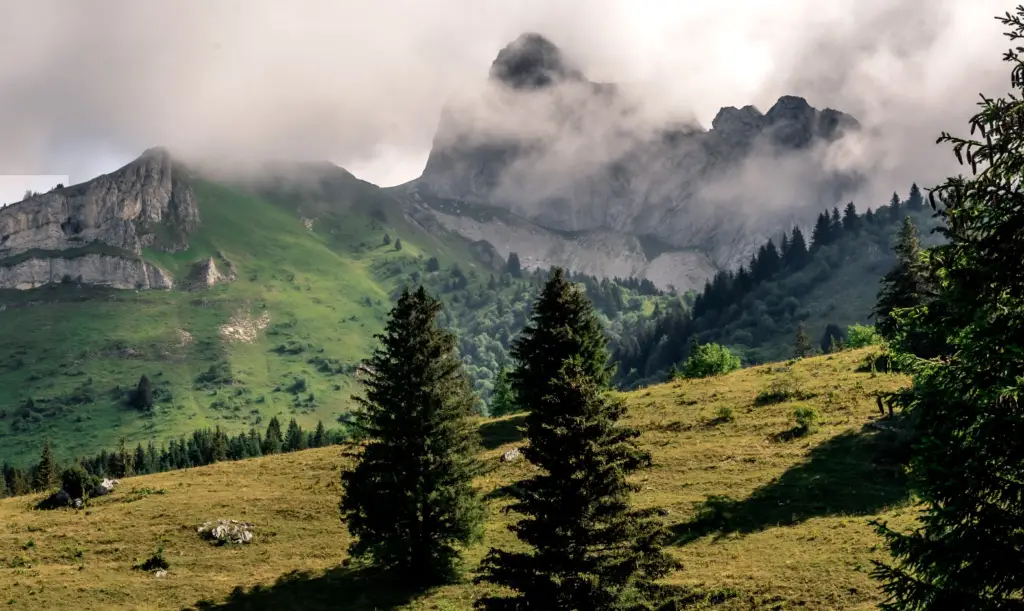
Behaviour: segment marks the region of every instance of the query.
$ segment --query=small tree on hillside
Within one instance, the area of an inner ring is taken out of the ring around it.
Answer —
[[[132,395],[131,401],[133,406],[139,409],[149,409],[153,407],[154,403],[154,398],[151,383],[147,376],[144,373],[140,378],[136,388]]]
[[[397,251],[401,251],[403,247],[402,242],[400,238],[396,238],[394,245],[394,250]]]
[[[682,376],[689,378],[699,378],[722,375],[740,368],[741,364],[740,358],[732,353],[724,346],[714,343],[700,344],[695,349],[691,349],[691,353],[683,365]]]
[[[623,402],[610,400],[590,373],[590,364],[575,356],[561,367],[538,404],[527,406],[527,445],[522,454],[541,471],[511,489],[514,502],[509,509],[525,517],[509,528],[531,550],[511,552],[492,548],[483,561],[477,582],[489,582],[512,590],[513,595],[487,595],[476,602],[477,608],[488,610],[525,609],[564,609],[602,611],[617,609],[644,609],[657,588],[655,583],[680,565],[662,549],[670,535],[657,516],[657,509],[631,509],[629,495],[639,489],[626,478],[651,464],[651,456],[636,446],[639,430],[618,425],[627,408]]]
[[[285,451],[291,452],[306,449],[306,437],[296,420],[292,418],[289,423],[285,439],[284,447]]]
[[[263,439],[262,452],[265,455],[280,453],[283,447],[283,435],[280,422],[274,415],[269,422],[266,433]]]
[[[327,445],[327,436],[325,428],[322,421],[318,421],[312,440],[313,447],[319,448]]]
[[[366,395],[354,398],[359,405],[353,423],[368,440],[355,466],[341,474],[344,491],[340,511],[354,539],[350,553],[370,559],[381,568],[398,571],[404,579],[419,580],[423,585],[449,581],[455,576],[460,548],[480,536],[485,512],[472,480],[483,469],[476,458],[480,438],[472,418],[475,399],[456,349],[456,336],[438,326],[436,319],[443,305],[420,288],[414,294],[405,289],[391,313],[383,334],[377,336],[381,343],[369,360],[364,382]]]
[[[794,343],[794,357],[799,358],[810,356],[813,352],[810,338],[802,321],[798,326]]]
[[[391,242],[391,238],[389,234],[385,233],[383,237],[382,244],[386,246],[390,244]]]
[[[508,369],[503,365],[496,376],[490,402],[489,408],[490,416],[495,417],[502,416],[513,412],[517,410],[516,406],[515,395],[511,385]]]
[[[508,257],[506,270],[512,277],[517,278],[522,277],[522,270],[519,255],[515,252],[510,252]]]
[[[52,448],[48,439],[44,444],[40,459],[35,472],[35,476],[34,487],[39,490],[47,490],[55,486],[58,481],[58,475],[52,453]]]
[[[834,323],[828,323],[820,340],[820,345],[822,353],[829,353],[841,350],[845,342],[846,337],[843,329]]]
[[[892,339],[896,332],[897,321],[893,317],[894,312],[916,306],[922,303],[926,285],[926,273],[922,261],[916,227],[909,216],[904,218],[894,246],[896,262],[893,268],[882,278],[876,304],[872,311],[879,332],[885,339]]]

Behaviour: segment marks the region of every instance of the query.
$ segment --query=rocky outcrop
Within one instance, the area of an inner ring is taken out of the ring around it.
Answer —
[[[9,266],[0,265],[0,289],[11,289],[26,290],[57,283],[70,282],[120,289],[173,289],[173,280],[165,271],[140,259],[100,254],[88,254],[66,259],[57,254],[49,257],[31,257]]]
[[[151,246],[167,250],[180,250],[187,247],[187,236],[199,226],[199,214],[195,197],[183,168],[174,163],[166,149],[150,149],[136,160],[120,169],[87,182],[45,193],[0,209],[0,259],[36,249],[56,251],[79,247],[96,242],[137,254],[145,247]]]
[[[182,288],[189,290],[196,290],[213,287],[217,284],[233,282],[236,278],[236,272],[233,264],[218,253],[219,258],[221,259],[223,268],[219,268],[213,256],[195,263],[189,275],[182,283]]]
[[[482,101],[445,108],[422,177],[393,191],[488,205],[510,211],[541,228],[562,232],[603,232],[640,239],[654,239],[677,250],[672,266],[614,256],[618,271],[633,267],[639,275],[668,267],[723,268],[742,265],[764,240],[797,222],[809,223],[822,206],[841,203],[861,177],[833,169],[825,152],[832,144],[860,127],[855,119],[839,111],[814,109],[803,97],[783,96],[765,113],[752,106],[722,108],[707,130],[693,123],[653,125],[639,109],[643,105],[613,85],[589,82],[555,45],[536,34],[526,34],[501,51],[493,63]],[[501,245],[477,224],[469,239],[486,239],[502,251]],[[678,253],[696,253],[703,262],[681,263]],[[506,241],[509,249],[530,254],[528,240],[516,245]],[[610,267],[598,275],[615,275]]]

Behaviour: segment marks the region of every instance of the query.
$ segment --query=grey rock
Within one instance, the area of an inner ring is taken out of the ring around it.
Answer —
[[[514,448],[503,453],[501,457],[501,462],[514,462],[522,458],[521,452],[519,448]]]
[[[147,247],[170,251],[187,249],[187,237],[199,227],[199,212],[188,174],[164,149],[150,149],[137,159],[120,169],[81,184],[52,190],[0,209],[0,265],[7,259],[15,258],[7,266],[30,278],[26,282],[6,280],[5,286],[24,284],[37,285],[60,280],[62,275],[81,276],[84,283],[123,288],[170,288],[166,272],[154,273],[155,268],[137,263],[122,263],[112,276],[95,277],[78,268],[97,265],[96,261],[105,261],[104,265],[114,265],[96,254],[101,253],[109,259],[121,258],[130,261]],[[47,261],[52,266],[64,266],[55,273],[47,271]],[[81,260],[85,253],[95,255],[92,259]],[[127,281],[123,277],[125,273],[133,277]]]
[[[119,480],[106,478],[97,484],[91,494],[94,497],[98,497],[107,495],[113,492],[115,488],[119,483]]]
[[[860,176],[828,169],[818,151],[860,127],[855,119],[834,109],[816,110],[803,98],[783,95],[765,114],[752,106],[722,108],[708,131],[695,124],[642,125],[636,122],[635,104],[614,86],[588,82],[550,41],[528,33],[501,51],[491,68],[490,81],[508,93],[499,98],[510,110],[499,115],[501,127],[495,132],[479,129],[480,120],[471,113],[463,119],[456,105],[445,108],[422,176],[390,191],[410,203],[430,210],[432,200],[460,201],[506,210],[537,230],[509,233],[507,220],[498,215],[471,223],[446,217],[441,223],[473,240],[488,240],[502,255],[508,250],[531,254],[531,239],[514,237],[553,231],[543,239],[544,262],[570,267],[575,260],[591,261],[599,276],[623,275],[648,278],[663,287],[698,288],[715,270],[743,265],[765,240],[797,222],[806,226],[824,203],[838,203],[859,184]],[[600,237],[602,232],[663,246],[640,257],[609,251],[561,257],[555,251],[570,252],[581,233]],[[509,122],[534,120],[516,108],[552,108],[541,135],[535,130],[509,128]],[[465,218],[471,215],[444,210],[439,213]],[[579,150],[594,157],[579,162]],[[665,254],[672,263],[654,261]]]
[[[224,519],[211,522],[206,522],[197,529],[198,534],[204,539],[219,544],[248,544],[253,541],[254,533],[254,527],[252,523]]]
[[[196,290],[213,287],[217,284],[232,282],[236,279],[236,273],[234,265],[228,260],[221,257],[223,264],[223,269],[219,268],[213,256],[198,262],[194,265],[189,275],[182,284],[186,290]]]
[[[32,257],[11,265],[4,265],[4,261],[0,258],[0,289],[14,289],[25,290],[63,282],[70,282],[121,289],[171,289],[175,283],[167,272],[140,259],[98,254],[87,254],[70,258],[58,256],[43,258]]]
[[[83,500],[80,498],[76,498],[72,500],[72,506],[77,510],[81,510],[84,505]]]
[[[153,572],[153,576],[156,578],[163,578],[167,576],[168,574],[167,570],[161,569],[159,569]]]

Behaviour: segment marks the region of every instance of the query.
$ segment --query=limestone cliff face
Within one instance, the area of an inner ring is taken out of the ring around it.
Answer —
[[[401,189],[443,199],[483,204],[507,210],[543,229],[559,232],[596,232],[658,241],[676,249],[674,269],[700,270],[735,267],[746,262],[763,241],[796,223],[808,224],[823,207],[841,203],[862,177],[833,169],[826,154],[830,146],[859,129],[857,120],[836,110],[817,110],[801,97],[783,96],[765,113],[751,106],[722,108],[708,130],[696,124],[653,124],[617,86],[589,82],[552,43],[535,34],[523,35],[499,53],[490,71],[487,103],[446,108],[422,176]],[[634,265],[617,256],[615,267],[597,275],[610,276],[632,266],[641,278],[664,268],[649,261]],[[530,255],[531,241],[510,237],[504,248]],[[476,223],[471,238],[488,233]],[[554,257],[563,266],[574,258]],[[460,224],[447,218],[449,228]]]
[[[150,149],[135,161],[116,171],[83,183],[41,194],[0,209],[0,288],[28,289],[68,279],[85,284],[118,288],[171,288],[174,284],[166,272],[137,258],[145,246],[173,252],[187,248],[187,236],[197,229],[200,221],[197,203],[185,170],[173,161],[165,149]]]
[[[0,266],[0,289],[11,289],[26,290],[57,283],[70,282],[120,289],[172,289],[173,281],[164,270],[138,259],[99,254],[89,254],[72,258],[51,257],[29,258],[9,266]]]
[[[145,247],[151,246],[167,250],[180,250],[187,247],[187,235],[198,227],[199,215],[195,197],[184,175],[184,170],[173,163],[167,151],[152,148],[135,161],[116,171],[84,183],[45,193],[0,209],[0,259],[34,250],[57,251],[80,247],[96,242],[137,254]]]

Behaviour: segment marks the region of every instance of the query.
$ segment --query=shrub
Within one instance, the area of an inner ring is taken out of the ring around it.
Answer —
[[[727,406],[723,406],[718,410],[717,414],[716,421],[725,423],[726,422],[731,422],[735,419],[733,409]]]
[[[799,408],[794,411],[793,416],[797,423],[796,431],[798,435],[804,435],[812,433],[817,430],[818,418],[818,413],[814,408],[808,407]]]
[[[145,571],[166,570],[169,568],[169,564],[163,554],[164,551],[162,547],[157,550],[157,552],[142,564],[136,565],[136,569]]]
[[[881,338],[873,325],[864,325],[854,324],[847,327],[845,345],[849,348],[860,348],[881,343]]]
[[[72,499],[76,498],[84,500],[88,497],[89,492],[94,488],[98,481],[96,477],[90,475],[80,466],[76,464],[63,470],[60,477],[63,490],[67,492]]]
[[[688,378],[701,378],[720,375],[739,369],[741,364],[739,357],[733,354],[724,346],[713,343],[709,343],[698,346],[685,362],[683,366],[682,375]]]
[[[755,404],[762,405],[780,403],[788,400],[804,398],[807,395],[802,390],[799,382],[794,373],[790,372],[773,379],[765,388],[760,391],[755,399]]]

